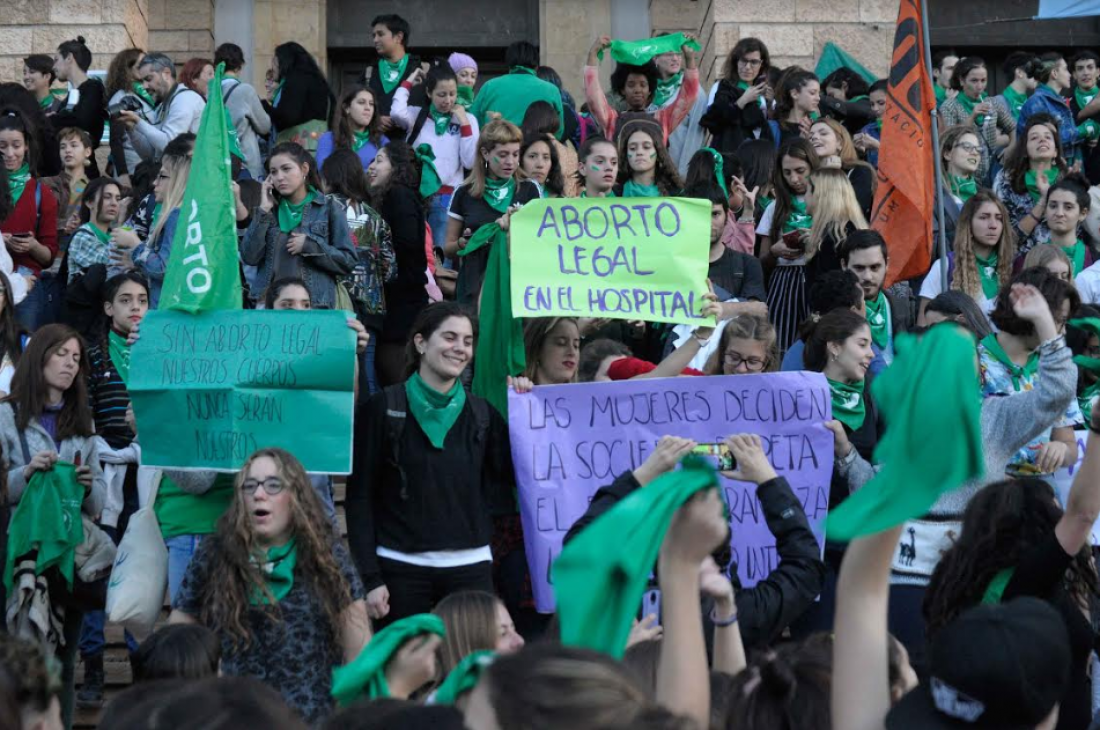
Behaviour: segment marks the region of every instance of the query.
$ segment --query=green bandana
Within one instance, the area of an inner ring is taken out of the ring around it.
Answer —
[[[437,111],[432,104],[429,108],[429,114],[433,122],[436,135],[442,137],[446,135],[450,122],[451,114]]]
[[[715,175],[716,181],[727,198],[729,197],[729,190],[726,182],[724,178],[724,158],[718,151],[710,147],[704,147],[700,150],[710,153],[714,160]]]
[[[858,430],[864,423],[866,412],[866,405],[864,397],[865,381],[861,381],[855,384],[846,384],[827,378],[832,398],[832,416],[853,431]]]
[[[617,659],[622,657],[631,627],[670,522],[678,509],[697,493],[718,486],[715,471],[700,458],[688,458],[680,469],[665,474],[643,488],[634,491],[616,504],[566,545],[552,567],[552,578],[561,630],[561,640],[564,645],[583,647],[608,654]]]
[[[475,96],[474,88],[470,86],[460,86],[457,87],[457,98],[456,103],[468,109],[473,105]]]
[[[676,33],[633,41],[611,40],[610,49],[612,58],[617,62],[630,65],[643,65],[657,55],[672,52],[681,52],[682,47],[686,45],[697,52],[702,50],[697,41],[688,39],[683,33]],[[603,50],[597,53],[599,59],[603,60]]]
[[[281,99],[282,92],[285,85],[286,81],[285,79],[281,79],[277,84],[274,92],[272,98],[272,107],[278,107],[279,103]]]
[[[622,197],[627,198],[644,198],[661,197],[660,191],[657,185],[644,185],[635,183],[633,179],[628,179],[623,186]]]
[[[387,95],[393,92],[395,88],[399,85],[404,76],[408,63],[409,57],[406,53],[400,61],[396,63],[392,63],[384,58],[379,58],[378,63],[381,84],[384,91]]]
[[[1032,170],[1028,170],[1025,174],[1025,182],[1026,188],[1033,202],[1038,203],[1041,197],[1037,184],[1037,177],[1036,172]],[[1049,185],[1053,186],[1057,181],[1060,172],[1057,167],[1052,167],[1044,172]]]
[[[875,120],[875,124],[880,133],[883,128],[884,120],[881,116]]]
[[[1072,276],[1075,277],[1085,268],[1086,246],[1082,240],[1078,239],[1075,244],[1067,247],[1059,247],[1063,253],[1065,253],[1072,263]]]
[[[964,93],[960,92],[955,97],[958,102],[963,108],[968,116],[974,114],[975,107],[985,101],[987,97],[987,94],[982,94],[979,100],[972,100]],[[978,115],[975,119],[975,124],[980,128],[983,124],[985,119],[985,115]]]
[[[609,190],[603,197],[608,198],[613,198],[618,197],[614,194],[613,190]],[[579,196],[581,198],[586,198],[590,197],[588,194],[586,189],[582,189]]]
[[[345,666],[333,670],[331,694],[340,707],[347,707],[362,696],[371,699],[390,697],[390,691],[385,675],[386,666],[403,645],[419,636],[430,635],[445,636],[445,625],[441,618],[433,614],[423,613],[398,620],[375,634],[356,658]]]
[[[1100,88],[1095,87],[1089,90],[1084,90],[1079,87],[1074,87],[1074,96],[1079,110],[1083,110],[1100,92]]]
[[[1094,120],[1088,119],[1076,128],[1080,136],[1086,140],[1089,141],[1096,139],[1100,134],[1100,128]]]
[[[489,258],[482,285],[478,340],[476,346],[475,358],[478,364],[474,372],[472,389],[475,394],[488,400],[504,418],[508,421],[507,377],[521,375],[527,367],[521,320],[512,316],[511,273],[507,236],[496,223],[485,224],[477,230],[459,256],[465,256],[485,247],[489,247]]]
[[[150,107],[156,107],[156,101],[146,89],[142,83],[135,81],[133,84],[133,90],[136,95],[147,103]]]
[[[1023,93],[1017,92],[1013,87],[1009,86],[1002,92],[1013,118],[1018,118],[1020,111],[1027,100],[1028,96],[1026,92]]]
[[[991,301],[995,299],[999,290],[1000,284],[998,273],[999,257],[998,252],[994,251],[986,258],[982,258],[975,253],[975,263],[978,271],[983,293],[986,299]]]
[[[124,384],[128,384],[131,358],[131,350],[127,342],[127,338],[117,333],[112,328],[108,334],[108,351],[110,359]]]
[[[43,98],[39,100],[40,107],[44,110],[48,109],[55,102],[55,97],[50,93]]]
[[[874,462],[883,466],[870,483],[851,495],[827,517],[826,534],[830,540],[843,541],[885,530],[926,514],[940,495],[982,475],[984,466],[980,421],[980,398],[976,397],[978,377],[973,336],[957,325],[937,325],[922,336],[899,334],[895,342],[896,356],[890,367],[874,380],[872,390],[877,408],[887,426],[874,451]]]
[[[884,292],[880,291],[875,300],[865,302],[866,316],[872,335],[872,339],[875,345],[882,349],[886,349],[889,345],[891,333],[890,306]]]
[[[14,206],[19,200],[30,178],[29,167],[29,163],[25,162],[14,171],[7,172],[12,205]]]
[[[352,151],[357,152],[372,141],[370,138],[371,134],[370,129],[365,129],[367,130],[353,132]]]
[[[652,103],[659,109],[664,107],[679,91],[683,80],[684,72],[681,71],[667,79],[659,79],[657,83],[657,89]]]
[[[971,177],[962,178],[952,175],[948,175],[951,193],[956,197],[964,204],[978,192],[978,186],[976,181]]]
[[[981,605],[993,605],[1000,604],[1004,593],[1014,574],[1014,568],[1008,568],[998,572],[989,583],[981,601]]]
[[[447,435],[461,414],[466,402],[466,392],[458,379],[447,393],[441,393],[427,385],[418,373],[414,373],[405,383],[405,388],[410,412],[435,448],[442,449]]]
[[[72,587],[75,564],[75,550],[82,543],[84,534],[81,516],[81,506],[84,499],[84,487],[76,480],[76,466],[59,460],[50,471],[34,472],[10,518],[7,547],[3,578],[10,595],[14,566],[18,559],[36,551],[35,574],[39,575],[56,566],[68,586]]]
[[[812,228],[813,224],[812,216],[808,214],[805,201],[799,198],[793,198],[791,202],[792,206],[792,211],[783,225],[782,232],[787,233],[803,229],[808,230]]]
[[[935,83],[933,89],[937,107],[941,105],[946,101],[946,90],[939,83]]]
[[[762,210],[766,210],[775,200],[774,196],[758,195],[757,204]]]
[[[994,332],[982,339],[981,344],[993,359],[1004,366],[1008,371],[1012,379],[1014,390],[1018,393],[1021,389],[1021,379],[1025,377],[1032,378],[1037,374],[1039,366],[1039,355],[1035,352],[1031,353],[1026,364],[1022,366],[1016,365],[1009,357],[1000,344]]]
[[[276,603],[284,599],[289,593],[293,587],[297,553],[295,540],[292,539],[284,545],[267,550],[262,563],[253,556],[251,563],[259,565],[267,587]],[[250,592],[250,605],[269,605],[271,601],[265,592],[254,586]]]
[[[749,83],[742,80],[737,83],[735,88],[743,92],[747,91],[749,87]],[[762,110],[767,111],[767,101],[764,95],[762,95],[758,98],[758,102]]]
[[[536,75],[535,70],[531,68],[517,65],[510,68],[509,73],[512,74],[521,74]]]
[[[1092,427],[1091,416],[1092,410],[1098,397],[1100,397],[1100,379],[1098,381],[1085,389],[1078,397],[1078,403],[1086,425],[1090,430]],[[1073,358],[1075,363],[1100,375],[1100,361],[1082,356],[1077,356]],[[1084,365],[1086,361],[1089,365]]]
[[[223,106],[223,110],[226,122],[228,141],[230,154],[243,161],[247,160],[239,145],[239,141],[236,129],[231,117],[228,107]]]
[[[502,214],[506,213],[512,202],[516,188],[516,182],[514,176],[504,180],[499,180],[487,175],[485,182],[484,201],[493,209]]]
[[[475,688],[485,670],[491,665],[496,656],[495,651],[479,650],[471,653],[461,660],[451,671],[429,699],[429,704],[448,704],[453,705],[459,697]]]
[[[82,227],[93,233],[93,234],[99,242],[105,245],[110,245],[110,232],[102,230],[93,222],[90,221]]]
[[[437,193],[442,186],[441,180],[434,162],[436,158],[432,146],[426,143],[421,143],[415,150],[416,157],[420,161],[422,169],[419,190],[421,198],[426,199]]]
[[[280,230],[285,233],[291,233],[300,225],[303,218],[305,207],[311,203],[311,202],[318,193],[315,188],[309,188],[306,195],[299,204],[291,204],[288,199],[282,198],[278,205],[277,217]]]

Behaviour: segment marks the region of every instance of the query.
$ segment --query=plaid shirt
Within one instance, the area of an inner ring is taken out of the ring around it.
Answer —
[[[68,277],[67,282],[71,283],[77,276],[81,275],[90,267],[96,264],[109,264],[109,247],[100,241],[90,227],[92,223],[86,223],[74,232],[69,244],[68,255]]]

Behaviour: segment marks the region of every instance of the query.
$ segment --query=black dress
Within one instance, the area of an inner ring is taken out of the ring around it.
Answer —
[[[382,341],[389,343],[404,343],[416,317],[428,304],[428,296],[425,288],[427,281],[427,257],[425,243],[425,232],[426,226],[424,209],[417,192],[405,186],[393,186],[385,195],[379,212],[390,228],[397,265],[397,274],[395,279],[385,285],[387,309],[383,326]]]

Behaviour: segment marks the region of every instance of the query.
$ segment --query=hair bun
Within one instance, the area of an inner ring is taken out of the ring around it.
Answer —
[[[82,35],[78,35],[76,39],[77,42],[83,45],[87,44],[86,43],[85,39]]]

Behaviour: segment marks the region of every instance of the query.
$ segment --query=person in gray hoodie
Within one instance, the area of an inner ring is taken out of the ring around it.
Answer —
[[[253,180],[262,180],[265,175],[259,141],[261,137],[265,137],[271,132],[271,121],[254,87],[241,81],[239,76],[245,63],[243,51],[237,44],[225,43],[216,48],[214,64],[224,63],[225,67],[222,88],[223,99],[235,129],[240,149],[245,158],[244,166]]]

